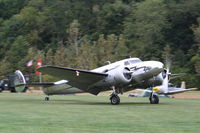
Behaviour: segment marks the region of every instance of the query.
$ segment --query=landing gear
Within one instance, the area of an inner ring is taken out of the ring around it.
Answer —
[[[49,97],[45,97],[45,101],[49,101]]]
[[[116,94],[112,94],[110,98],[111,104],[114,105],[118,105],[120,102],[120,97]]]
[[[151,104],[158,104],[159,102],[159,97],[156,95],[152,93],[149,98]]]
[[[117,92],[114,86],[112,86],[113,92],[111,95],[110,100],[112,105],[118,105],[120,102],[120,97],[118,96],[119,92],[118,90]]]

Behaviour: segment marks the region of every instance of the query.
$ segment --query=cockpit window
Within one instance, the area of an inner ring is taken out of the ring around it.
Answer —
[[[128,65],[136,63],[141,62],[141,60],[136,58],[137,59],[133,59],[127,60],[124,62],[124,65]]]
[[[125,65],[130,65],[129,61],[125,61],[124,64]]]

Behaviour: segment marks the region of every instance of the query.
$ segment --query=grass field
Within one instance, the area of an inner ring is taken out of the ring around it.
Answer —
[[[121,97],[121,105],[109,105],[108,97],[104,96],[54,96],[50,98],[50,101],[45,101],[43,100],[45,96],[40,94],[16,94],[0,93],[0,133],[71,133],[124,133],[128,132],[139,133],[200,133],[200,99],[172,99],[164,98],[160,99],[160,104],[156,105],[149,104],[148,98],[135,98]]]

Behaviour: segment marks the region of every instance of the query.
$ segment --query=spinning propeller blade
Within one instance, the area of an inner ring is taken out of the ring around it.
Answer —
[[[169,83],[169,76],[172,74],[168,71],[170,71],[171,64],[171,60],[167,59],[169,60],[166,60],[166,75],[163,80],[162,87],[162,89],[164,93],[168,93],[169,91],[168,85]]]

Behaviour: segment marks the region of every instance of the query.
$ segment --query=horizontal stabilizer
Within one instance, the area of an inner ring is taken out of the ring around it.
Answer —
[[[49,87],[54,85],[58,85],[65,84],[69,81],[63,80],[59,80],[61,81],[53,82],[43,82],[41,83],[37,82],[33,83],[35,82],[31,83],[23,84],[23,83],[15,85],[17,87],[21,86],[32,87]]]
[[[64,84],[68,82],[67,80],[61,80],[53,83],[56,85],[63,84]]]

